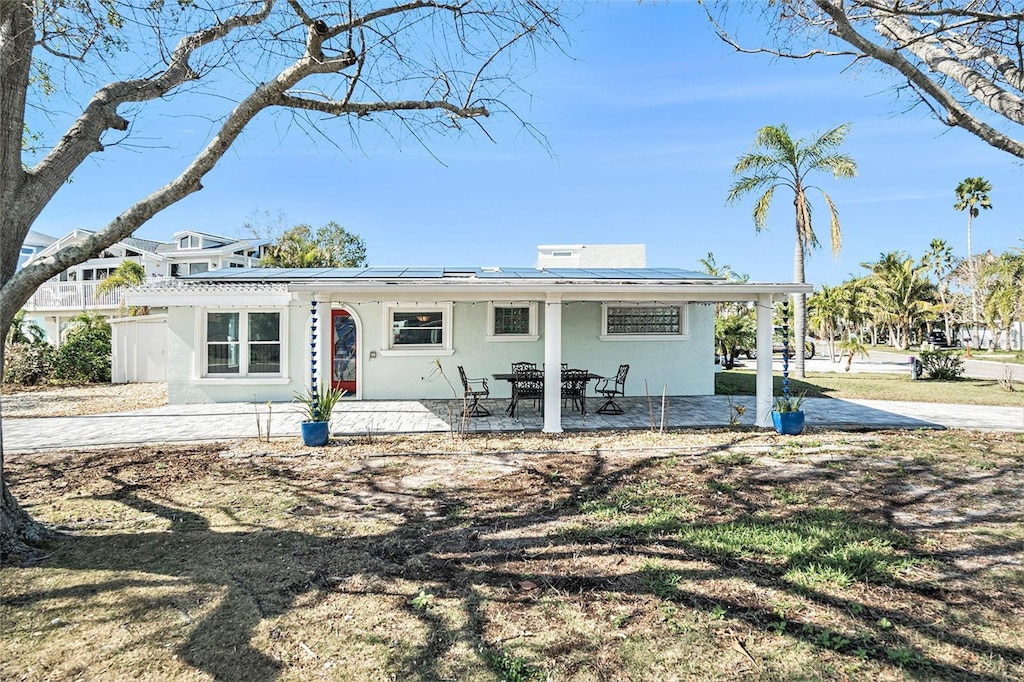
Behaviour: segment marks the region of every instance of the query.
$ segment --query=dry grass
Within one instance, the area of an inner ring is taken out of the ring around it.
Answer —
[[[741,431],[653,434],[377,439],[309,451],[288,438],[271,443],[54,453],[13,457],[8,465],[13,491],[33,513],[67,532],[38,565],[1,569],[4,679],[457,680],[850,679],[1021,679],[1024,675],[1024,580],[1021,496],[1024,491],[1024,442],[1019,435],[950,432],[805,435],[794,439]]]

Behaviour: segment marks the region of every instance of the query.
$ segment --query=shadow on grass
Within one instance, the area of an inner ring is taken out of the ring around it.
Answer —
[[[458,644],[478,657],[475,665],[502,678],[542,679],[543,660],[555,665],[598,646],[593,641],[541,643],[531,647],[532,657],[492,634],[502,619],[542,602],[628,600],[637,609],[686,609],[746,626],[765,637],[783,636],[852,663],[870,661],[880,669],[920,679],[1006,679],[979,666],[993,657],[1020,667],[1024,652],[962,630],[953,618],[938,622],[927,614],[939,604],[983,604],[992,596],[978,591],[949,557],[893,526],[893,515],[937,490],[894,496],[892,488],[865,486],[851,507],[767,505],[763,500],[778,487],[821,483],[823,472],[812,467],[762,478],[752,476],[752,461],[713,460],[710,450],[684,458],[639,456],[624,462],[596,450],[522,461],[506,458],[517,470],[468,485],[450,479],[443,487],[399,488],[395,468],[369,465],[337,470],[314,481],[285,462],[228,470],[240,480],[257,475],[280,496],[299,500],[290,513],[307,518],[386,521],[387,530],[357,535],[298,532],[269,524],[237,532],[215,532],[202,514],[174,506],[174,487],[130,482],[115,473],[105,476],[115,489],[94,499],[116,502],[169,521],[169,531],[63,537],[43,565],[48,568],[152,575],[162,584],[184,581],[199,598],[217,601],[173,647],[179,657],[198,670],[222,680],[273,680],[282,673],[283,663],[252,645],[261,624],[337,594],[361,595],[394,606],[390,616],[417,623],[419,638],[392,641],[386,663],[388,674],[400,679],[434,680],[451,675],[449,654]],[[779,610],[750,596],[760,590],[782,593],[811,606],[842,612],[849,627],[843,630]],[[131,602],[132,614],[170,606],[181,609],[181,599],[164,597]],[[133,581],[120,577],[91,584],[87,594],[123,592]],[[428,596],[458,602],[460,613],[456,619],[432,609]],[[972,517],[971,523],[1020,521],[1006,509]],[[17,605],[54,597],[46,590],[17,595]],[[1020,541],[1007,540],[988,547],[993,552],[1021,552]],[[749,591],[716,591],[710,584],[741,580]],[[914,569],[959,579],[907,580]],[[1009,611],[1023,607],[1020,592],[1001,594]],[[408,583],[431,585],[418,603]],[[444,456],[420,455],[416,462],[443,462]],[[959,482],[949,478],[945,492],[954,492]],[[693,476],[709,482],[693,488]],[[993,484],[1006,472],[992,471]],[[878,591],[869,604],[864,593]],[[176,642],[170,628],[162,636]]]

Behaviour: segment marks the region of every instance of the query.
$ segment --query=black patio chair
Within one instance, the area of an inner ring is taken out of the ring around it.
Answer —
[[[517,418],[518,405],[520,400],[533,400],[540,408],[543,414],[544,384],[544,373],[536,369],[536,365],[532,363],[513,363],[512,404],[510,412],[513,418]]]
[[[489,397],[489,391],[487,379],[483,378],[477,379],[468,379],[463,366],[458,366],[458,370],[464,390],[463,400],[465,407],[463,413],[467,416],[486,416],[490,415],[489,409],[479,403],[481,399],[485,399]]]
[[[563,405],[571,400],[573,408],[579,410],[582,415],[586,415],[586,407],[585,403],[586,389],[590,374],[588,370],[576,369],[563,369],[561,373],[561,397],[563,401]]]
[[[614,401],[616,397],[624,397],[624,387],[626,378],[629,368],[628,364],[619,365],[619,369],[614,377],[607,377],[600,380],[595,389],[597,393],[601,394],[606,401],[596,412],[600,414],[613,415],[622,415],[624,411],[620,405]]]

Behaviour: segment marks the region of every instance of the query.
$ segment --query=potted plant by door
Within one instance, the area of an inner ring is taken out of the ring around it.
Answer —
[[[301,432],[303,443],[307,446],[325,446],[329,440],[329,422],[334,408],[339,399],[345,395],[345,389],[332,387],[322,387],[318,390],[310,389],[303,393],[296,393],[295,400],[301,404],[304,419],[301,425]]]
[[[804,430],[804,414],[801,409],[805,396],[797,396],[785,395],[774,398],[772,416],[773,424],[777,433],[785,435],[799,435]]]

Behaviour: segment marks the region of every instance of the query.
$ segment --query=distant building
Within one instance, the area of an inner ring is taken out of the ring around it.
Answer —
[[[124,291],[115,291],[100,295],[96,293],[96,286],[126,260],[141,263],[149,281],[165,278],[174,278],[226,268],[243,268],[256,267],[266,242],[262,240],[237,239],[190,230],[175,232],[170,242],[128,237],[110,246],[98,256],[66,270],[42,285],[25,305],[28,316],[42,326],[50,341],[59,345],[63,323],[84,311],[99,313],[108,317],[116,316],[123,308]],[[25,264],[48,257],[64,247],[80,241],[94,233],[77,229],[58,239],[40,235],[32,243],[33,252],[25,258]]]
[[[21,247],[17,267],[19,269],[38,253],[55,242],[57,238],[35,231],[29,231]]]
[[[540,269],[563,268],[642,268],[646,267],[645,244],[580,244],[578,245],[538,245],[536,267]]]

